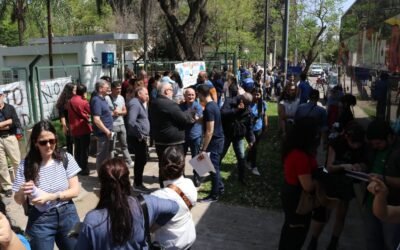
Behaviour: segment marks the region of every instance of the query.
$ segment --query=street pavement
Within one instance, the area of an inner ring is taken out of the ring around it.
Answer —
[[[214,250],[243,250],[252,249],[256,250],[269,249],[277,249],[279,240],[280,232],[283,222],[283,214],[281,210],[276,211],[253,208],[228,204],[221,202],[209,203],[211,204],[198,203],[192,210],[193,217],[196,224],[197,235],[197,239],[192,249],[197,250],[213,249]],[[359,203],[356,199],[351,202],[350,209],[339,245],[339,249],[365,249],[363,237],[363,227]],[[96,193],[99,189],[94,163],[95,158],[89,158],[92,170],[90,176],[84,177],[79,177],[82,188],[79,197],[74,199],[79,215],[82,221],[87,212],[96,206],[98,200]],[[158,169],[154,149],[151,153],[151,161],[146,165],[144,175],[144,182],[147,187],[156,190],[158,187]],[[12,199],[2,198],[7,204],[8,212],[15,224],[24,228],[26,224],[26,217],[21,206],[17,205]],[[320,241],[320,249],[325,249],[329,241],[332,229],[332,219],[322,235]],[[354,108],[357,117],[363,120],[368,119],[363,111],[357,107]],[[192,172],[191,167],[186,167],[186,175],[190,178]],[[323,162],[324,151],[319,156],[320,163]],[[132,169],[131,170],[131,176],[133,176]]]

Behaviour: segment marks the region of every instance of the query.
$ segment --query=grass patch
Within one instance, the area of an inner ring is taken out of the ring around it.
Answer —
[[[281,156],[280,150],[281,146],[281,140],[278,136],[278,124],[277,103],[268,102],[269,129],[265,137],[262,138],[258,146],[257,166],[262,176],[255,176],[247,168],[245,171],[245,177],[247,185],[243,186],[239,184],[238,179],[236,163],[236,159],[232,146],[229,150],[222,163],[221,170],[221,174],[225,187],[225,194],[221,197],[221,201],[231,204],[262,208],[277,209],[281,207],[280,196],[280,190],[283,178]],[[211,186],[211,180],[203,183],[199,192],[199,197],[204,197],[210,192]]]
[[[55,127],[57,135],[58,145],[60,147],[62,147],[66,145],[66,141],[65,136],[62,129],[62,126],[59,119],[52,121],[52,125]]]

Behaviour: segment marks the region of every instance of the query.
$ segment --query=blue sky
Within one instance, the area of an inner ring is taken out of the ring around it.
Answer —
[[[346,12],[349,7],[356,1],[354,0],[345,0],[342,6],[343,10],[343,12]]]

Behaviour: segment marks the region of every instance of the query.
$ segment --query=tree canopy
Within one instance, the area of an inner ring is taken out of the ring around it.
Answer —
[[[254,62],[263,60],[264,54],[263,50],[264,42],[264,13],[265,1],[252,0],[108,0],[59,0],[51,1],[54,36],[77,35],[82,35],[109,32],[131,32],[139,34],[140,40],[123,45],[133,49],[140,53],[143,52],[144,13],[147,13],[146,25],[150,54],[150,58],[164,58],[184,60],[195,60],[204,58],[205,54],[234,53],[240,58],[244,58]],[[339,32],[340,0],[297,0],[291,2],[289,42],[289,61],[294,62],[297,53],[299,62],[303,57],[309,66],[321,53],[324,60],[333,61],[337,51]],[[27,43],[28,38],[47,37],[47,23],[46,0],[0,0],[0,44],[11,46]],[[269,42],[268,47],[268,52],[274,52],[280,58],[282,40],[283,4],[281,0],[270,0],[270,19],[268,25]],[[146,5],[147,11],[143,12]]]

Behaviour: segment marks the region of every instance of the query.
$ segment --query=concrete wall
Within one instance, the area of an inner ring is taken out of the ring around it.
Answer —
[[[113,68],[110,73],[110,69],[104,69],[100,66],[90,66],[78,68],[79,67],[70,67],[67,65],[100,64],[101,62],[101,52],[114,52],[116,57],[116,44],[104,44],[104,42],[83,42],[85,43],[63,44],[57,44],[53,45],[53,66],[66,66],[62,68],[53,70],[55,78],[59,77],[70,76],[75,80],[81,77],[81,81],[88,86],[89,91],[93,89],[95,81],[102,75],[111,75],[116,76],[116,68]],[[43,56],[36,66],[49,66],[48,55],[48,45],[35,45],[33,46],[4,47],[0,47],[0,68],[5,67],[19,67],[28,68],[29,65],[38,54]],[[39,70],[40,79],[49,79],[49,70],[45,69]],[[97,58],[97,62],[92,61]]]

